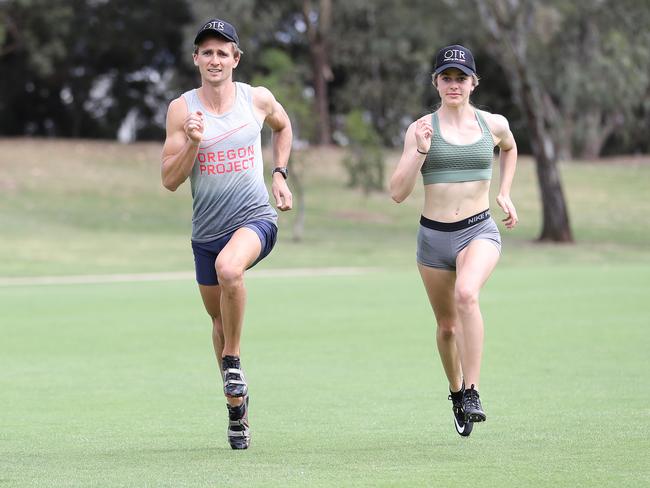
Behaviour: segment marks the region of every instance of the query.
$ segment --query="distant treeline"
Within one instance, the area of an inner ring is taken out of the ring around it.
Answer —
[[[0,0],[0,134],[133,140],[163,139],[166,108],[170,100],[199,83],[191,60],[193,35],[203,21],[218,16],[237,26],[244,55],[235,75],[238,80],[269,86],[291,114],[298,137],[313,143],[347,143],[349,114],[359,114],[376,132],[381,145],[399,146],[409,122],[434,108],[438,101],[430,81],[434,53],[445,44],[462,43],[473,50],[481,80],[473,98],[476,106],[507,116],[523,152],[534,152],[536,141],[529,125],[539,123],[553,141],[559,157],[596,157],[603,154],[648,152],[650,148],[650,6],[646,0],[596,0],[585,2],[514,0],[406,0],[399,2],[388,0],[238,0],[230,3],[180,0],[133,1],[121,0]]]

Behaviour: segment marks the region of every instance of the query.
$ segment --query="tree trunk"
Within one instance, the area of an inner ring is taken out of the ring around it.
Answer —
[[[318,22],[314,24],[311,17],[314,11],[310,0],[303,0],[303,15],[307,28],[307,35],[309,42],[315,100],[315,107],[319,122],[318,141],[320,145],[329,145],[331,141],[331,126],[329,110],[329,101],[328,84],[333,78],[328,58],[328,40],[331,24],[331,0],[319,0]]]
[[[0,43],[0,58],[13,52],[18,48],[20,33],[18,28],[13,18],[9,15],[5,13],[5,15],[0,16],[0,18],[4,17],[4,28],[5,30],[3,38],[3,43]]]
[[[533,66],[528,62],[527,51],[528,41],[534,22],[534,13],[533,2],[529,1],[510,0],[506,2],[494,0],[487,2],[475,0],[477,6],[482,15],[487,32],[491,37],[492,44],[488,48],[509,75],[508,79],[515,98],[523,110],[530,133],[531,144],[536,162],[538,180],[543,208],[543,224],[538,241],[573,242],[566,202],[557,165],[561,143],[557,133],[547,127],[558,127],[561,115],[549,95],[537,82]]]
[[[302,178],[304,163],[302,155],[295,151],[291,161],[291,177],[296,215],[292,227],[292,240],[295,242],[301,242],[304,236],[305,216],[305,208],[304,187]]]
[[[542,155],[535,155],[537,163],[536,167],[543,208],[543,221],[541,233],[537,240],[541,241],[564,242],[573,242],[573,237],[569,221],[568,213],[556,160],[548,160]]]
[[[312,69],[314,82],[316,113],[318,114],[319,126],[318,132],[319,136],[319,144],[323,145],[327,145],[331,143],[331,126],[329,112],[329,103],[328,82],[323,74],[328,69],[326,49],[323,43],[321,42],[311,46]]]
[[[540,98],[532,84],[529,77],[522,73],[520,86],[518,91],[529,129],[531,133],[531,144],[536,163],[536,168],[542,203],[543,214],[541,234],[538,238],[539,241],[568,242],[574,241],[570,225],[568,211],[558,168],[558,144],[551,135],[550,131],[546,129],[544,110],[536,101]],[[523,72],[524,66],[519,67]]]
[[[580,158],[587,160],[594,160],[599,158],[603,147],[606,141],[616,128],[623,124],[625,117],[621,114],[612,114],[604,121],[601,109],[594,109],[584,116],[585,127],[583,127],[583,142],[580,153]]]

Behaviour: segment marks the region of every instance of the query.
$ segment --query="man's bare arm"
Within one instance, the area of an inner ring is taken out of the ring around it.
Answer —
[[[204,128],[202,115],[199,111],[189,114],[184,99],[178,98],[170,104],[167,115],[166,130],[166,138],[162,154],[161,177],[163,186],[171,191],[175,191],[190,175],[198,152]]]

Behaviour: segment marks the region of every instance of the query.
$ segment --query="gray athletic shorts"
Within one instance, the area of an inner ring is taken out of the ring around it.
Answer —
[[[420,226],[417,238],[417,262],[425,266],[450,270],[456,270],[456,259],[459,253],[474,240],[483,239],[492,242],[501,253],[501,238],[497,226],[487,210],[458,222],[446,223],[434,221],[421,216]]]

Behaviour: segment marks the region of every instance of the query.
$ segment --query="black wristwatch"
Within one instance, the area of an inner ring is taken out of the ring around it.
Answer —
[[[277,172],[281,174],[285,180],[288,178],[288,168],[284,167],[275,167],[272,172],[272,176]]]

